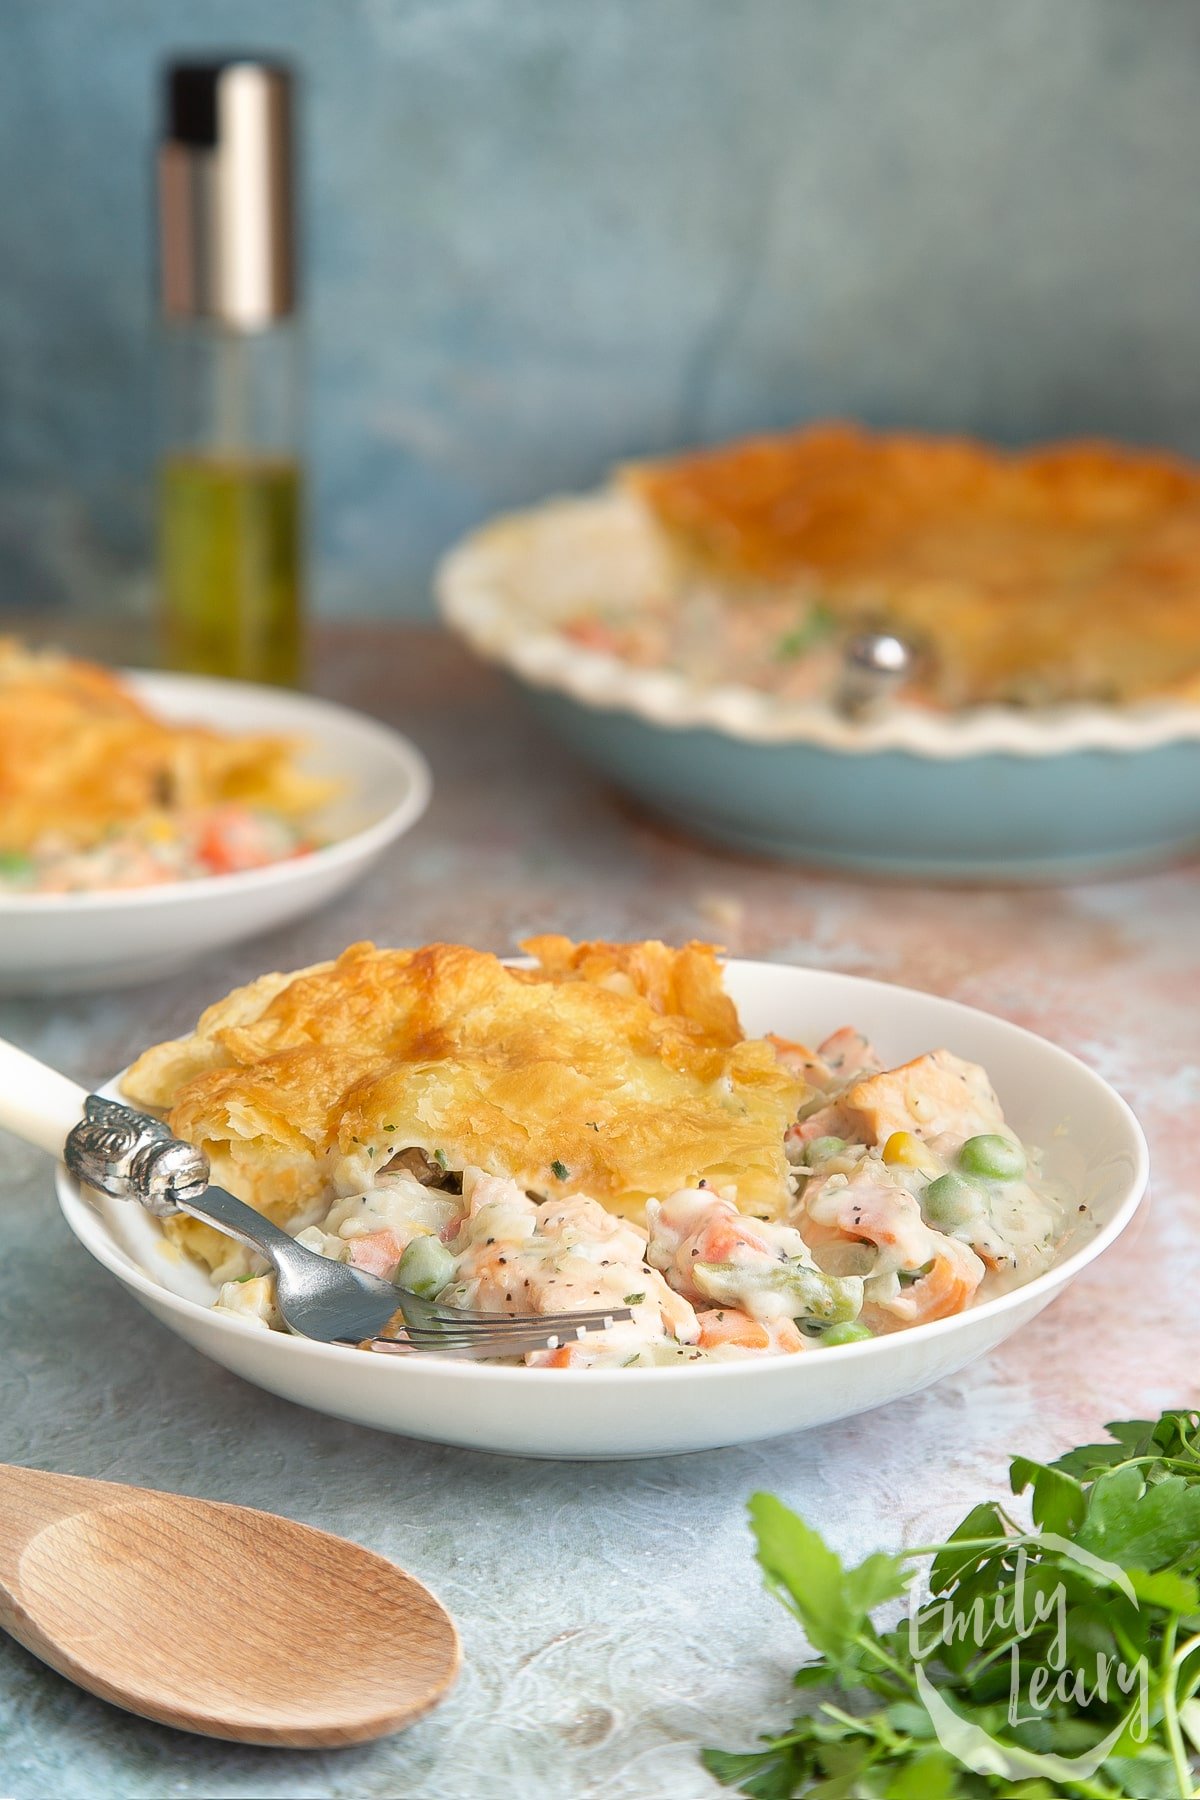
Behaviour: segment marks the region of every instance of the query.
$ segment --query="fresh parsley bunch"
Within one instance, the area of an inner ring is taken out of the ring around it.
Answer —
[[[707,1749],[703,1763],[719,1781],[759,1800],[966,1800],[993,1795],[1025,1800],[1169,1800],[1200,1794],[1193,1766],[1200,1740],[1200,1413],[1176,1412],[1107,1426],[1111,1442],[1077,1448],[1048,1466],[1020,1457],[1011,1462],[1012,1492],[1032,1491],[1032,1529],[1023,1529],[997,1502],[980,1503],[942,1544],[872,1555],[848,1570],[820,1536],[773,1495],[753,1495],[748,1507],[766,1584],[799,1621],[818,1656],[797,1670],[795,1685],[811,1692],[811,1703],[784,1732],[747,1755]],[[873,1623],[871,1613],[908,1595],[909,1614],[886,1630]],[[928,1591],[918,1602],[909,1592],[918,1564],[929,1556]]]

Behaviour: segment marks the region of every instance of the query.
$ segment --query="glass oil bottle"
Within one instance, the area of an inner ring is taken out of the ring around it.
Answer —
[[[166,123],[159,154],[160,265],[162,314],[159,497],[159,603],[165,661],[175,670],[291,685],[302,680],[304,635],[304,487],[301,457],[302,341],[296,302],[291,76],[283,66],[232,57],[214,62],[173,64],[166,74]]]

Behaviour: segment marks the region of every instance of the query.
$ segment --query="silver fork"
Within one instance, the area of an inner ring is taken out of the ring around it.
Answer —
[[[550,1347],[632,1316],[630,1308],[540,1315],[514,1315],[439,1306],[368,1272],[335,1261],[307,1248],[227,1191],[210,1183],[198,1198],[177,1194],[170,1210],[182,1212],[211,1225],[265,1257],[276,1275],[276,1307],[290,1331],[320,1341],[356,1344],[395,1354],[440,1354],[483,1359],[514,1356]],[[67,1165],[78,1175],[78,1137],[86,1128],[86,1120],[66,1142]],[[125,1189],[125,1195],[140,1199],[142,1194]],[[150,1207],[160,1213],[161,1201]],[[89,1185],[100,1185],[89,1175]]]
[[[479,1359],[510,1357],[550,1347],[633,1316],[629,1307],[540,1315],[516,1315],[439,1306],[378,1277],[310,1251],[248,1205],[209,1181],[209,1165],[202,1152],[174,1136],[160,1120],[83,1089],[0,1039],[0,1124],[63,1159],[78,1181],[113,1197],[135,1200],[158,1218],[184,1212],[246,1245],[265,1258],[276,1275],[276,1308],[291,1331],[318,1341],[354,1344],[394,1354],[438,1354]]]

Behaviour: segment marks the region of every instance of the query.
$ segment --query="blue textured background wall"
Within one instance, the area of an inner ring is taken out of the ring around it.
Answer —
[[[429,565],[453,535],[491,510],[596,479],[614,457],[830,411],[1021,438],[1093,430],[1200,450],[1200,5],[1180,0],[590,0],[3,0],[0,32],[0,604],[131,605],[144,585],[149,535],[151,273],[149,166],[158,60],[172,50],[256,47],[292,55],[305,73],[306,202],[318,600],[327,611],[419,612],[427,606]]]

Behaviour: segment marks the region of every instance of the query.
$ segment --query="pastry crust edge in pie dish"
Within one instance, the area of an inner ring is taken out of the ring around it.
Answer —
[[[897,751],[941,761],[991,753],[1037,758],[1092,750],[1137,752],[1200,739],[1200,706],[1174,700],[1119,706],[1064,704],[1032,708],[981,706],[954,713],[941,713],[898,700],[877,716],[850,721],[825,702],[785,700],[741,684],[702,686],[670,670],[637,668],[615,656],[572,642],[553,628],[555,621],[586,600],[623,593],[655,577],[663,553],[638,502],[616,487],[587,494],[552,498],[534,508],[502,515],[464,539],[439,565],[435,590],[444,619],[475,651],[537,688],[554,691],[595,710],[619,710],[668,730],[707,730],[756,744],[803,744],[847,755]]]

